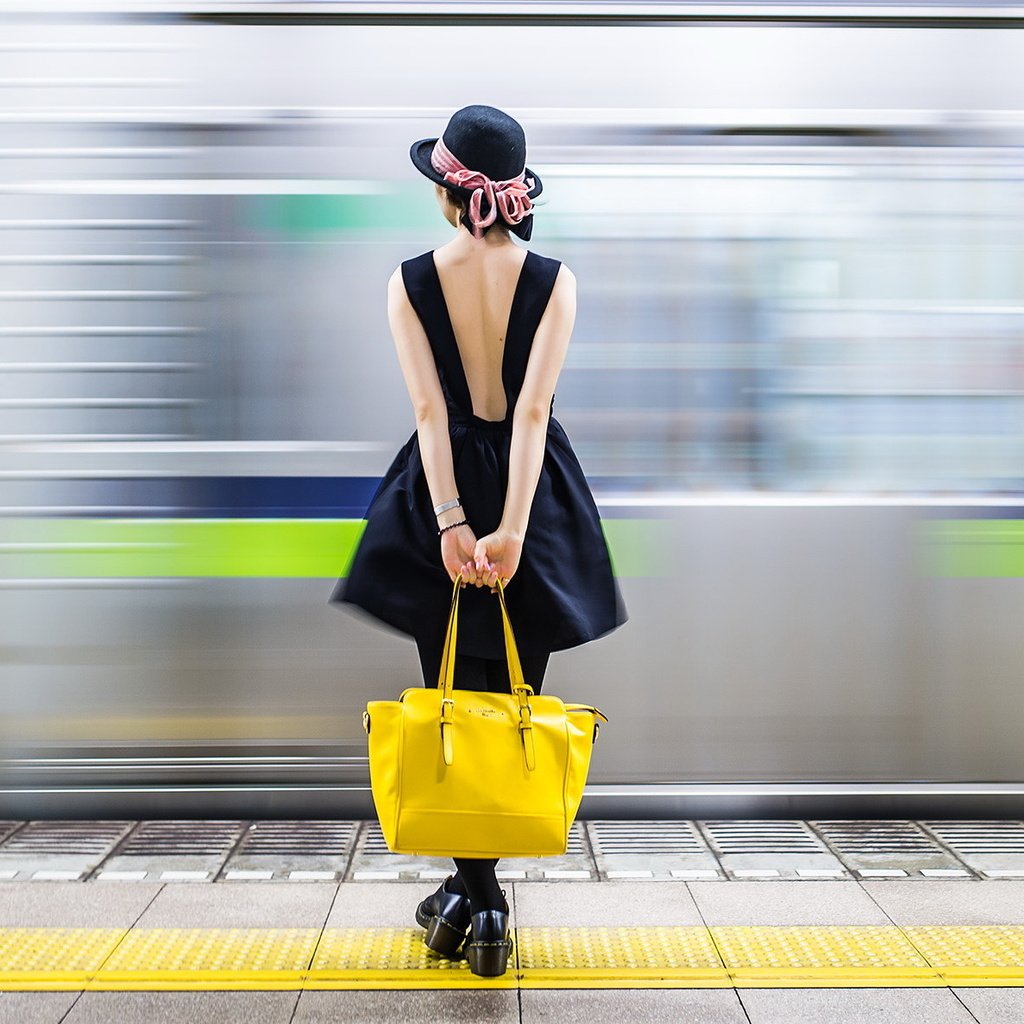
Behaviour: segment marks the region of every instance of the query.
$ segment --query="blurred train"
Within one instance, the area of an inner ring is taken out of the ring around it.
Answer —
[[[1024,640],[1024,18],[1018,4],[360,3],[96,2],[89,6],[8,2],[0,49],[4,80],[0,158],[0,482],[0,815],[372,814],[360,713],[366,702],[422,682],[412,640],[326,604],[380,476],[415,425],[385,316],[385,281],[399,261],[445,243],[451,231],[407,155],[411,140],[439,133],[453,109],[476,101],[502,107],[525,124],[533,165],[546,181],[529,248],[567,262],[579,281],[579,316],[553,406],[592,484],[631,620],[613,635],[552,656],[544,691],[597,704],[606,714],[582,815],[630,817],[666,814],[824,810],[950,808],[1020,814]]]

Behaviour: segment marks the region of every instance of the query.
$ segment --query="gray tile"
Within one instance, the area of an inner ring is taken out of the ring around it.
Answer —
[[[109,882],[83,883],[75,881],[27,881],[2,884],[0,891],[0,927],[129,927],[159,892],[161,885],[142,882],[128,883]]]
[[[0,1024],[57,1024],[63,1019],[68,1009],[82,993],[73,991],[65,992],[34,992],[0,991]]]
[[[550,1021],[567,1024],[620,1024],[624,1021],[700,1024],[746,1024],[747,1019],[734,989],[614,989],[592,990],[528,990],[521,991],[522,1011],[522,1024]]]
[[[339,886],[326,926],[331,928],[352,927],[416,927],[415,910],[418,903],[437,889],[441,883],[437,880],[427,880],[417,883],[375,882],[346,882]],[[514,927],[517,920],[513,891],[511,884],[503,884],[510,907],[510,923]]]
[[[142,991],[111,992],[86,991],[60,1024],[110,1024],[114,1021],[151,1024],[288,1024],[299,995],[298,991],[176,991],[172,992]]]
[[[457,1021],[461,1024],[489,1024],[493,1022],[519,1022],[518,992],[514,989],[475,989],[471,990],[383,990],[375,991],[357,990],[347,991],[303,990],[293,1018],[293,1024],[384,1024],[440,1024]]]
[[[725,882],[685,882],[707,926],[760,925],[886,925],[892,923],[856,881],[782,881],[733,880]],[[917,881],[913,883],[915,891],[928,883]]]
[[[983,881],[967,880],[861,881],[862,888],[899,924],[916,925],[1024,924],[1024,881],[991,879]]]
[[[560,925],[565,926],[612,926],[699,925],[703,923],[692,896],[684,883],[673,881],[553,882],[515,882],[516,924],[522,926]]]
[[[252,927],[322,927],[337,889],[334,884],[266,881],[258,885],[208,884],[166,884],[138,921],[139,927],[208,927],[213,928]],[[117,883],[97,883],[105,886]]]
[[[1016,987],[962,987],[952,986],[952,990],[974,1016],[980,1024],[1017,1024],[1024,1019],[1024,988]]]
[[[906,1024],[974,1024],[974,1020],[952,991],[946,988],[907,988],[757,989],[740,988],[739,995],[751,1024]]]

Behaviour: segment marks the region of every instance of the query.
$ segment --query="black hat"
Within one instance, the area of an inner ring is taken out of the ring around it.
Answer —
[[[525,180],[533,179],[533,185],[526,194],[531,200],[541,194],[543,186],[540,177],[525,165],[526,143],[524,130],[514,118],[495,107],[484,105],[471,105],[454,112],[441,137],[444,147],[466,167],[483,174],[495,181],[513,179],[525,171]],[[434,168],[430,158],[438,138],[429,138],[415,141],[410,148],[410,157],[415,167],[431,180],[469,199],[476,189],[447,182],[443,174]],[[509,229],[525,240],[531,238],[533,218],[532,211],[518,223],[509,225]]]

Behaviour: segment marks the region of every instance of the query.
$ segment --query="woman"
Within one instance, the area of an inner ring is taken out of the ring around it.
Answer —
[[[528,242],[532,234],[533,202],[543,189],[539,176],[526,166],[526,139],[519,122],[494,107],[473,104],[454,113],[441,137],[416,141],[409,152],[414,166],[433,182],[442,212],[457,233],[446,245],[403,262],[388,283],[388,318],[418,426],[384,476],[367,510],[365,528],[346,574],[338,582],[329,601],[353,605],[416,639],[425,686],[438,686],[452,587],[459,573],[471,590],[460,598],[454,681],[456,688],[512,692],[496,585],[501,578],[526,682],[539,694],[550,653],[587,643],[628,621],[593,498],[566,434],[552,414],[553,396],[575,319],[575,278],[564,264],[517,246],[509,232]],[[454,858],[456,872],[416,909],[429,947],[452,957],[462,945],[474,974],[503,974],[510,949],[507,903],[495,877],[496,859]]]

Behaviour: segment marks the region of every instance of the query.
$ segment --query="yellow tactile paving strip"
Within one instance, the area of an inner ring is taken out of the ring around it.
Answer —
[[[423,946],[424,930],[417,928],[180,928],[0,928],[0,990],[421,989],[425,988],[790,987],[1024,986],[1024,925],[1000,926],[800,926],[522,927],[515,929],[513,958],[504,977],[490,979],[473,976],[464,960],[445,960]]]

